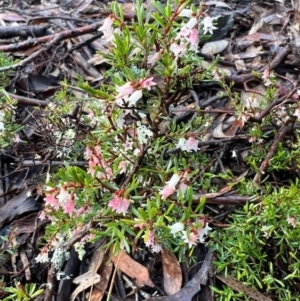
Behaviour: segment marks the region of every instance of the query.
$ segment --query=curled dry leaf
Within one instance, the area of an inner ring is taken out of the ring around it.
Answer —
[[[75,289],[70,298],[70,301],[74,301],[79,293],[91,286],[99,282],[101,278],[100,275],[92,271],[90,271],[79,276],[72,280],[74,284],[79,284],[79,286]]]
[[[103,258],[102,264],[98,270],[98,274],[99,274],[101,278],[99,283],[95,286],[94,287],[92,293],[90,297],[90,301],[101,301],[104,295],[109,282],[110,278],[112,272],[113,264],[109,259],[109,255],[105,254]]]
[[[182,283],[182,273],[180,265],[175,255],[168,250],[163,247],[162,250],[162,255],[163,273],[164,289],[167,295],[172,295],[176,293],[181,289]]]

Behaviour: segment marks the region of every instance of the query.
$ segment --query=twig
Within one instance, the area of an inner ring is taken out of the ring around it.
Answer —
[[[63,31],[59,33],[43,37],[26,41],[21,43],[0,46],[0,51],[7,52],[19,50],[22,50],[29,47],[37,44],[46,43],[42,48],[35,52],[27,58],[18,62],[18,63],[13,65],[0,68],[0,72],[16,69],[24,66],[33,60],[37,56],[41,53],[50,49],[54,45],[64,40],[86,34],[97,30],[103,23],[103,21],[99,21],[91,25],[84,26],[73,30],[69,30]]]
[[[274,140],[266,157],[261,164],[259,170],[259,172],[257,172],[253,180],[255,183],[259,183],[261,178],[261,175],[264,174],[269,164],[270,159],[272,158],[276,151],[278,145],[283,139],[286,134],[290,128],[290,126],[295,120],[295,118],[290,118],[281,128],[278,133]]]
[[[48,101],[40,100],[27,97],[18,95],[11,93],[6,92],[10,97],[10,98],[14,99],[18,101],[18,104],[28,105],[35,106],[44,107],[48,106],[50,102]]]
[[[51,264],[50,268],[48,272],[47,281],[47,288],[44,295],[43,301],[51,301],[53,296],[54,290],[56,286],[56,281],[57,283],[56,276],[55,268],[54,264]]]

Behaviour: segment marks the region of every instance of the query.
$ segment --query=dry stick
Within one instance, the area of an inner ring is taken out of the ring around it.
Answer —
[[[39,26],[40,25],[27,26],[29,25],[15,26],[6,26],[0,27],[0,39],[4,39],[16,37],[21,37],[28,38],[29,36],[33,37],[40,36],[44,35],[45,31],[51,26],[48,24],[47,24]]]
[[[24,66],[30,62],[37,56],[41,53],[50,49],[54,45],[66,39],[72,38],[92,32],[97,30],[103,23],[103,21],[99,21],[91,25],[80,27],[74,30],[68,30],[55,34],[27,41],[17,44],[12,44],[8,45],[0,46],[0,51],[6,52],[10,51],[11,52],[24,49],[35,45],[39,43],[47,43],[42,48],[35,52],[27,58],[13,65],[0,68],[0,72],[16,69]]]
[[[44,296],[43,301],[51,301],[53,296],[57,280],[56,279],[56,274],[54,264],[51,264],[51,266],[48,272],[47,281],[47,288],[46,288]]]
[[[18,104],[29,105],[35,106],[44,107],[48,106],[50,102],[48,101],[40,100],[31,98],[18,95],[11,93],[5,92],[11,97],[9,98],[14,99],[18,101]]]
[[[282,141],[287,132],[290,128],[290,124],[292,124],[295,120],[295,118],[290,118],[281,128],[274,140],[266,157],[261,164],[259,170],[259,172],[257,172],[253,180],[255,183],[259,183],[261,178],[261,175],[264,174],[269,164],[269,161],[273,156],[275,152],[280,141]]]
[[[297,90],[297,88],[294,88],[286,95],[276,100],[270,104],[264,109],[256,116],[254,117],[250,117],[249,122],[257,122],[261,123],[262,119],[270,113],[270,112],[274,107],[284,103],[294,103],[299,101],[298,99],[296,100],[289,99],[289,97],[293,95]]]

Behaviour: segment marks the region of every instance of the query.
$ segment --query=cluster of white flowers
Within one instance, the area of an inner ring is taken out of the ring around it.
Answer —
[[[153,132],[150,129],[150,128],[142,124],[140,123],[142,122],[137,122],[137,129],[138,141],[141,143],[147,143],[150,137],[151,138],[153,136]]]

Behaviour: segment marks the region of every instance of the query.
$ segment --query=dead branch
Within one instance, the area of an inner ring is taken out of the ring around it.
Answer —
[[[47,50],[54,45],[64,40],[86,34],[97,30],[103,23],[103,21],[99,21],[91,25],[87,25],[73,30],[68,30],[55,34],[42,37],[35,39],[30,39],[20,43],[16,43],[8,45],[4,45],[0,46],[0,51],[7,52],[12,52],[26,49],[37,44],[48,43],[47,45],[44,45],[43,50]],[[19,67],[19,63],[14,65],[10,66],[10,68],[2,70],[3,68],[0,69],[0,71],[4,71],[14,69]]]
[[[16,37],[21,37],[25,38],[32,37],[36,37],[44,35],[46,30],[50,27],[50,24],[44,24],[46,25],[36,26],[25,26],[27,25],[21,26],[12,26],[0,27],[0,39],[6,39]]]

